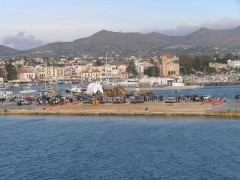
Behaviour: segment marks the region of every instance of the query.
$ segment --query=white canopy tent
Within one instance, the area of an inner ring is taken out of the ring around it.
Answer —
[[[86,93],[90,95],[92,95],[98,92],[101,93],[103,93],[103,89],[101,84],[99,83],[101,82],[93,82],[95,83],[91,83],[88,85]]]

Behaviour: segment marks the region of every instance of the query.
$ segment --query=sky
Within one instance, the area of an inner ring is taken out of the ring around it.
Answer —
[[[138,32],[142,33],[157,32],[168,35],[185,35],[195,31],[202,27],[213,29],[231,29],[240,26],[240,0],[8,0],[0,2],[0,44],[5,45],[20,50],[24,50],[29,49],[53,42],[67,42],[86,37],[103,30],[127,32]]]

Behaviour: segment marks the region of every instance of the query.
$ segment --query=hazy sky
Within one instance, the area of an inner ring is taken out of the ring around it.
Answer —
[[[240,0],[117,0],[34,0],[5,0],[0,2],[0,44],[6,45],[18,49],[27,49],[51,42],[60,41],[72,41],[76,39],[89,36],[103,29],[112,31],[133,32],[139,32],[146,33],[154,31],[172,35],[185,35],[203,26],[212,29],[226,29],[240,26]]]

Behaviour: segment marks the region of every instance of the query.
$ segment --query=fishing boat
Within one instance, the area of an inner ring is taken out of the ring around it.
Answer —
[[[5,99],[7,98],[0,95],[0,102],[7,100]]]
[[[127,80],[120,82],[116,83],[119,85],[127,87],[134,87],[140,84],[139,83],[137,80],[133,79],[127,79]]]
[[[67,88],[65,89],[66,93],[79,93],[83,92],[83,90],[81,86],[77,85],[73,85],[69,88]]]
[[[32,84],[30,82],[28,83],[24,86],[22,86],[20,92],[19,90],[19,94],[29,94],[34,93],[37,91],[33,89],[31,89]]]
[[[9,97],[13,95],[13,92],[8,88],[0,88],[0,97],[5,97],[5,98]]]
[[[19,91],[19,94],[28,94],[35,93],[37,91],[35,90],[29,89],[26,89]]]

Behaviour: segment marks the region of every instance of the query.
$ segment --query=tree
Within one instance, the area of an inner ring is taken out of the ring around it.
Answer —
[[[100,60],[99,59],[93,64],[96,66],[102,66],[104,63]]]
[[[17,79],[17,71],[16,67],[12,64],[12,61],[8,61],[10,62],[6,62],[5,67],[6,73],[7,71],[7,80],[13,80]]]
[[[0,68],[0,77],[4,77],[5,72],[4,69]]]
[[[180,61],[179,62],[181,69],[181,74],[190,74],[195,72],[196,71],[203,71],[203,67],[205,67],[209,65],[209,61],[210,63],[212,60],[212,58],[208,56],[204,55],[200,56],[186,55],[180,55],[179,57]]]
[[[210,67],[206,66],[207,67],[202,67],[202,72],[203,70],[204,74],[213,74],[217,72],[215,68]]]
[[[138,75],[135,64],[133,64],[135,63],[131,61],[130,63],[129,61],[129,64],[126,70],[130,76],[136,77]]]
[[[150,67],[149,67],[144,70],[144,74],[149,76],[150,77],[158,77],[160,73],[160,71],[158,67],[156,66],[152,66]]]
[[[234,56],[234,55],[230,53],[227,53],[223,56],[225,57],[220,57],[220,55],[215,55],[216,61],[218,63],[222,63],[226,64],[227,62],[227,60],[233,60],[237,58],[239,56]]]

